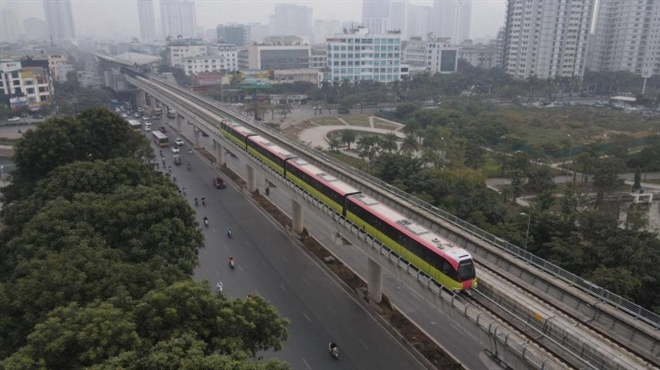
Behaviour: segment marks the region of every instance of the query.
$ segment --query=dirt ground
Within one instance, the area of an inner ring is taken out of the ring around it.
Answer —
[[[418,328],[392,306],[387,296],[383,295],[383,299],[378,306],[380,311],[372,310],[372,315],[379,315],[434,366],[438,369],[446,370],[463,369],[461,365],[439,347]],[[361,291],[366,292],[367,284],[358,276],[334,257],[325,247],[309,236],[305,229],[300,236],[300,240],[308,251],[313,255],[355,292]],[[253,199],[278,222],[286,228],[290,228],[292,224],[291,219],[270,202],[268,198],[257,191],[253,195]],[[245,181],[228,168],[224,167],[220,170],[241,188],[245,187]],[[368,301],[367,294],[362,294],[363,300]]]

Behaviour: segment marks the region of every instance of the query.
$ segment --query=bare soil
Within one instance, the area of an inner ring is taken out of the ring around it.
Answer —
[[[455,360],[438,346],[416,326],[391,305],[389,298],[383,294],[382,302],[378,305],[379,311],[372,310],[372,315],[379,315],[400,335],[432,364],[438,369],[446,370],[463,369],[462,365]],[[355,292],[361,291],[366,292],[367,284],[351,270],[336,258],[321,244],[309,235],[306,228],[300,236],[300,240],[310,254],[314,256]],[[292,227],[292,222],[288,215],[282,212],[257,190],[252,195],[254,200],[272,217],[283,226],[288,229]],[[245,188],[246,182],[227,167],[222,167],[221,171],[241,188]],[[367,295],[362,293],[363,300],[368,301]]]

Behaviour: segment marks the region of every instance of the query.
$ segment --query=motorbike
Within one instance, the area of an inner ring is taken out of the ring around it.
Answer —
[[[202,198],[202,205],[205,206],[206,205],[205,200],[205,198]]]
[[[195,206],[198,206],[198,199],[196,198],[195,197],[194,202]]]
[[[332,357],[336,360],[340,360],[339,359],[338,347],[335,345],[333,348],[333,343],[329,343],[329,352]]]
[[[209,224],[208,217],[207,219],[205,216],[204,221],[205,226],[209,227],[208,226]]]
[[[190,172],[191,168],[191,165],[189,164],[188,163],[187,168]]]
[[[236,268],[235,267],[235,263],[233,258],[230,258],[229,261],[229,267],[232,269]]]
[[[231,239],[232,235],[232,231],[231,228],[227,228],[226,232],[228,237]]]

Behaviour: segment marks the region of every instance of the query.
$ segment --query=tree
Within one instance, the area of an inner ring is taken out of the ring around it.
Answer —
[[[418,142],[416,137],[412,134],[407,134],[402,143],[400,148],[402,152],[403,153],[409,156],[410,156],[419,150],[419,142]]]
[[[383,150],[386,150],[391,153],[393,151],[397,151],[398,149],[398,137],[395,133],[391,132],[390,132],[385,135],[381,141],[380,145]]]
[[[622,187],[624,182],[623,179],[618,178],[618,174],[622,172],[625,168],[625,165],[621,159],[615,158],[606,158],[598,161],[595,167],[593,182],[594,186],[606,193],[610,193]]]
[[[341,142],[345,144],[347,144],[349,150],[350,150],[350,146],[353,141],[354,143],[357,138],[357,134],[355,130],[349,129],[345,129],[341,131]]]
[[[513,196],[513,201],[520,197],[524,192],[525,178],[523,172],[520,170],[516,169],[511,172],[511,184]]]
[[[472,144],[467,145],[465,152],[465,165],[475,170],[481,167],[486,163],[485,154],[485,150],[478,145]]]
[[[341,143],[338,137],[333,135],[331,137],[327,139],[329,147],[331,151],[337,151]]]
[[[634,183],[632,187],[632,191],[635,191],[641,189],[641,172],[639,167],[637,167],[634,176]]]
[[[286,118],[287,114],[291,113],[292,109],[291,105],[289,104],[279,104],[277,109],[277,113],[281,115],[285,118]]]

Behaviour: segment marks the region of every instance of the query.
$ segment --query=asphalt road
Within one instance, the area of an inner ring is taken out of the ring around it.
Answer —
[[[416,322],[426,333],[432,337],[469,369],[499,369],[499,367],[487,358],[483,348],[470,332],[456,324],[439,309],[409,287],[403,284],[400,279],[384,270],[383,292],[391,299],[398,309]],[[333,252],[363,278],[367,276],[367,255],[358,248],[350,246],[334,247],[333,231],[335,227],[327,222],[326,218],[308,210],[304,207],[305,226],[314,237],[326,246],[331,246]],[[287,214],[291,214],[291,200],[285,192],[271,187],[270,199]],[[245,179],[247,171],[241,159],[225,155],[228,166]],[[256,184],[260,191],[264,193],[265,177],[255,170]],[[192,125],[182,124],[184,136],[188,138],[194,138]],[[200,143],[212,153],[212,141],[210,137],[200,137]],[[218,227],[218,233],[224,233],[226,226]],[[186,148],[182,153],[182,159],[188,156]],[[207,176],[209,189],[212,173]],[[234,255],[238,263],[240,264],[239,256]],[[253,232],[263,229],[254,227]],[[226,290],[229,283],[224,283]],[[368,369],[379,368],[367,366]],[[289,266],[286,262],[282,266]],[[228,253],[234,253],[231,249]],[[397,368],[393,366],[385,368]],[[173,131],[173,127],[168,130]],[[223,192],[228,189],[218,191]],[[281,258],[276,255],[276,259]],[[217,273],[222,274],[222,270]]]
[[[199,266],[195,272],[195,279],[208,279],[214,288],[217,281],[223,281],[224,293],[233,298],[244,297],[251,292],[256,292],[272,303],[279,311],[280,315],[290,320],[289,337],[282,351],[264,353],[264,358],[277,357],[290,363],[294,369],[414,369],[423,367],[323,270],[235,188],[228,182],[227,189],[215,189],[210,180],[218,173],[197,155],[189,155],[186,147],[182,147],[181,154],[183,165],[177,166],[172,165],[172,152],[170,148],[163,148],[167,166],[171,166],[179,187],[186,187],[186,197],[194,208],[193,197],[207,197],[207,206],[197,206],[199,223],[203,226],[202,217],[209,216],[209,227],[202,226],[205,237],[205,246],[199,253]],[[341,358],[338,363],[328,355],[327,346],[332,339],[339,344]],[[227,262],[230,255],[235,258],[236,268],[231,270]],[[233,231],[233,238],[229,239],[224,232],[229,225]],[[174,139],[173,130],[167,130],[170,141]],[[192,171],[186,169],[186,163],[191,163]],[[160,126],[154,121],[154,127]]]

